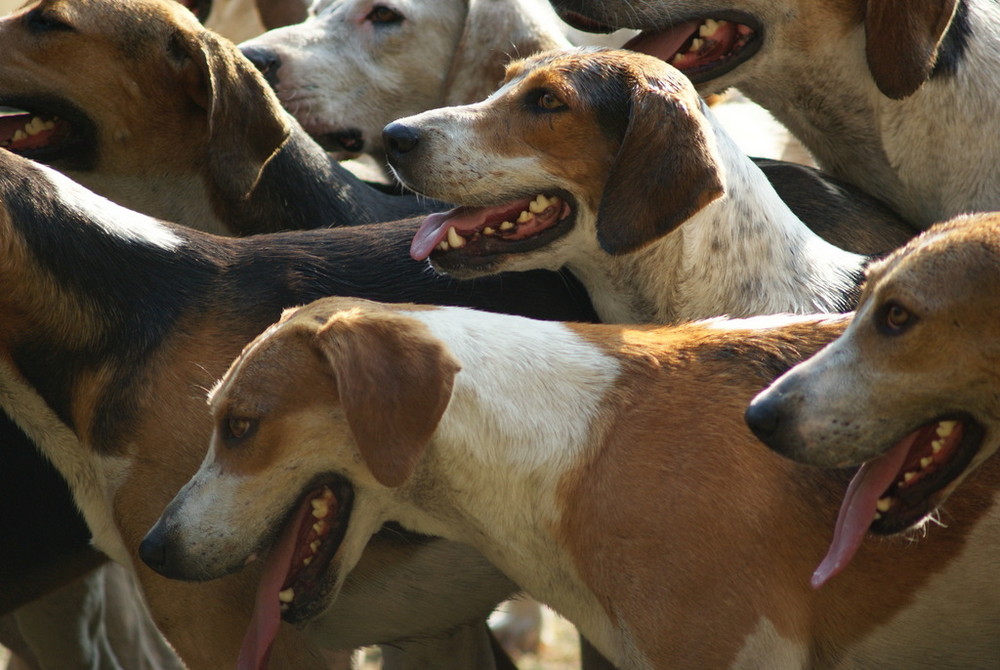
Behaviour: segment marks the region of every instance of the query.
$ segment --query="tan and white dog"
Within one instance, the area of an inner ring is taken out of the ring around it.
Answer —
[[[703,95],[735,87],[773,114],[800,139],[822,168],[884,199],[912,223],[922,228],[964,212],[1000,210],[1000,141],[995,133],[983,132],[1000,124],[1000,5],[990,0],[653,0],[552,0],[566,21],[592,29],[633,28],[644,32],[626,46],[655,55],[679,68],[693,80]]]
[[[539,268],[569,268],[585,285],[603,322],[664,323],[726,314],[738,316],[783,312],[844,311],[853,306],[866,257],[836,247],[811,230],[782,200],[762,172],[715,121],[685,76],[674,68],[653,57],[622,50],[574,49],[540,54],[510,65],[504,85],[481,103],[429,111],[391,123],[384,131],[392,170],[405,185],[420,193],[462,206],[427,218],[415,237],[410,253],[417,261],[429,258],[437,270],[462,278]],[[877,230],[868,219],[839,221],[832,206],[825,235],[847,248],[872,249],[872,238],[881,235],[882,251],[908,240],[914,230],[887,227]]]
[[[800,462],[827,467],[862,466],[845,499],[830,554],[815,574],[819,584],[844,568],[869,528],[882,533],[899,532],[921,522],[944,502],[966,478],[1000,447],[1000,343],[996,336],[1000,329],[1000,213],[960,217],[934,227],[896,253],[869,269],[866,287],[857,315],[843,336],[812,359],[794,368],[754,400],[745,417],[756,434],[775,450]]]
[[[997,546],[1000,524],[995,492],[1000,463],[986,463],[981,476],[955,492],[956,523],[932,529],[917,547],[902,538],[867,543],[847,572],[819,592],[810,588],[807,576],[828,540],[823,525],[833,521],[847,474],[798,465],[759,445],[741,419],[746,403],[762,385],[842,332],[847,316],[776,317],[664,327],[593,326],[540,322],[460,309],[325,299],[293,311],[248,346],[210,396],[215,428],[209,455],[143,541],[143,553],[172,575],[205,580],[238,571],[265,554],[265,588],[259,596],[290,619],[322,611],[332,600],[370,537],[385,521],[470,543],[528,591],[564,614],[619,668],[983,668],[995,665],[1000,616]]]
[[[381,129],[392,120],[437,107],[475,102],[489,94],[503,75],[504,67],[511,59],[570,45],[565,28],[548,3],[529,0],[321,0],[312,6],[305,22],[268,32],[240,45],[245,55],[262,70],[281,101],[309,133],[341,159],[366,152],[383,161]]]

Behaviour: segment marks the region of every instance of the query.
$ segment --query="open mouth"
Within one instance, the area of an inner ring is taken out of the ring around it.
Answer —
[[[65,105],[44,102],[23,104],[19,102],[5,100],[0,102],[0,148],[43,163],[65,162],[67,168],[88,169],[93,161],[95,145],[93,127],[83,115],[70,109],[62,109]]]
[[[495,206],[483,207],[461,206],[449,211],[428,216],[417,231],[411,244],[411,257],[418,261],[431,257],[438,264],[448,267],[478,267],[488,265],[496,261],[498,256],[523,253],[544,247],[568,232],[575,221],[575,208],[572,197],[565,193],[540,193]]]
[[[950,485],[963,474],[979,450],[985,434],[980,424],[967,415],[952,415],[939,418],[921,426],[901,439],[882,456],[862,465],[849,486],[839,513],[830,549],[813,577],[813,585],[817,587],[846,567],[869,530],[881,534],[897,533],[912,527],[923,519],[941,503],[950,491]]]
[[[242,644],[238,664],[239,670],[257,670],[265,667],[269,651],[281,619],[294,623],[313,617],[325,608],[325,596],[333,585],[327,570],[345,537],[353,501],[353,489],[347,479],[328,473],[306,488],[306,492],[283,525],[279,539],[271,547],[257,593],[252,619]]]
[[[357,155],[363,153],[365,142],[362,131],[358,129],[348,129],[337,131],[318,134],[313,137],[322,148],[326,151],[336,153],[345,152],[352,155]]]

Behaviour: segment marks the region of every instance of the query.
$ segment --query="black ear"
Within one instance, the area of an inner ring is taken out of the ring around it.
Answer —
[[[179,75],[184,89],[195,104],[206,111],[208,120],[208,170],[212,183],[229,199],[242,200],[248,197],[255,187],[265,166],[289,137],[291,130],[287,117],[273,93],[256,68],[228,41],[204,29],[200,34],[179,33],[174,36],[172,48],[185,54]]]
[[[868,0],[865,19],[867,61],[874,81],[883,94],[894,99],[903,99],[915,92],[930,76],[937,60],[939,46],[954,16],[959,0]]]
[[[707,122],[700,111],[698,100],[694,95],[679,95],[678,84],[668,81],[639,75],[631,94],[631,106],[628,124],[620,149],[611,167],[598,212],[597,235],[602,249],[613,255],[631,252],[670,232],[723,193],[717,162],[706,136]]]

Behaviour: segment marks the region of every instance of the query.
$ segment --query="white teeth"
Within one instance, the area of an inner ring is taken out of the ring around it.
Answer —
[[[22,140],[27,138],[27,134],[22,130],[18,130],[14,133],[13,140],[16,141]]]
[[[303,566],[307,566],[312,562],[313,558],[312,556],[304,558],[302,562]]]
[[[921,468],[927,468],[932,462],[933,464],[933,458],[931,457],[923,457],[925,458],[921,458],[920,463]]]
[[[882,518],[882,514],[880,512],[876,512],[874,515],[874,519],[877,520],[881,519]]]
[[[326,528],[326,524],[322,521],[318,521],[313,524],[312,528],[317,534],[321,533]]]
[[[520,213],[517,219],[517,223],[524,223],[533,219],[534,215],[530,212],[525,210]]]
[[[892,499],[888,497],[878,499],[876,506],[879,512],[887,512],[890,508]]]
[[[695,38],[692,42],[691,46],[689,51],[697,51],[701,49],[705,41],[700,38]]]
[[[445,241],[441,241],[443,242],[440,242],[437,248],[443,251],[448,251],[450,248],[449,244]]]
[[[712,19],[706,19],[699,29],[699,37],[709,37],[715,33],[718,29],[720,22]]]
[[[685,53],[679,52],[671,59],[670,63],[675,66],[680,64],[685,58]]]
[[[939,437],[946,437],[950,435],[958,421],[950,420],[948,421],[943,421],[939,422],[936,432]]]
[[[500,224],[499,229],[502,231],[507,231],[512,229],[516,226],[513,222],[505,221]]]
[[[448,229],[447,241],[452,248],[458,249],[464,247],[466,243],[466,241],[453,227]]]
[[[315,553],[318,549],[320,545],[320,542],[321,541],[318,540],[311,542],[309,546],[312,552]]]
[[[250,555],[246,557],[244,561],[244,565],[248,565],[257,560],[258,557],[256,553],[251,553]]]
[[[316,519],[323,519],[329,514],[329,504],[326,499],[321,498],[311,500],[312,514]]]
[[[935,454],[939,453],[943,447],[943,440],[936,440],[931,443],[932,448],[932,452]]]
[[[903,479],[905,483],[908,483],[916,477],[916,473],[914,472],[907,472],[903,474]]]
[[[545,211],[550,205],[550,201],[544,195],[540,194],[529,204],[529,209],[531,213],[538,214]]]
[[[293,601],[295,596],[294,591],[291,587],[282,591],[278,595],[280,602],[288,604]]]
[[[483,229],[482,233],[487,236],[490,236],[495,234],[495,229],[491,227],[488,226]]]

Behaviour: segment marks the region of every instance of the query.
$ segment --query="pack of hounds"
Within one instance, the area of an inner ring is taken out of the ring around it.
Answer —
[[[1000,407],[1000,29],[1000,5],[990,0],[315,0],[258,0],[255,6],[178,0],[34,0],[0,18],[0,610],[0,636],[10,670],[347,670],[362,662],[354,650],[379,644],[383,670],[517,670],[519,658],[486,621],[502,601],[529,597],[551,607],[580,631],[580,670],[739,669],[1000,669]],[[219,15],[222,11],[261,24],[237,47]],[[771,155],[747,156],[768,135]]]

